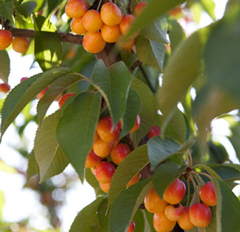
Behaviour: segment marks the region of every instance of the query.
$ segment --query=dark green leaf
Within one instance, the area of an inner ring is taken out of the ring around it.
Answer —
[[[13,0],[0,0],[0,15],[1,15],[7,19],[9,19],[12,23],[13,19]]]
[[[141,124],[139,129],[135,132],[136,136],[136,139],[135,144],[137,145],[142,138],[146,135],[155,121],[157,113],[157,110],[155,100],[153,95],[149,88],[141,81],[135,78],[134,78],[132,82],[131,87],[138,95],[140,97],[141,103],[141,109],[139,114],[141,119]]]
[[[110,210],[110,214],[109,223],[110,232],[122,232],[126,230],[133,218],[139,206],[143,201],[143,200],[146,195],[152,188],[152,179],[146,179],[144,180],[139,182],[122,192],[114,202]]]
[[[39,174],[39,169],[34,153],[34,151],[33,151],[28,155],[27,159],[28,157],[28,162],[27,175],[28,179],[37,174]]]
[[[83,79],[82,75],[75,73],[70,73],[68,74],[63,76],[59,78],[51,84],[51,85],[47,90],[44,95],[40,100],[38,104],[37,108],[38,120],[40,124],[45,115],[48,109],[51,104],[56,98],[58,95],[62,93],[65,89],[79,81]]]
[[[1,135],[2,137],[4,133],[8,127],[28,103],[29,102],[40,92],[50,84],[56,79],[68,74],[72,72],[70,69],[66,68],[59,68],[54,70],[50,70],[46,72],[35,75],[22,82],[13,89],[8,95],[5,101],[3,106],[2,113]]]
[[[34,10],[37,6],[37,3],[34,1],[27,1],[29,2],[24,2],[20,4],[17,5],[16,9],[18,13],[22,15],[26,18],[29,17]]]
[[[177,153],[180,147],[180,145],[173,140],[169,138],[165,137],[167,138],[163,139],[158,136],[157,136],[150,139],[147,144],[148,144],[148,153],[151,165],[151,166],[153,169],[160,163],[171,157],[173,155]]]
[[[154,188],[160,197],[163,199],[163,194],[166,188],[183,173],[183,170],[187,167],[182,167],[173,162],[168,162],[161,165],[156,169],[154,173],[153,182]]]
[[[126,109],[125,113],[123,117],[123,127],[121,131],[120,137],[124,137],[133,127],[136,121],[136,118],[139,113],[141,109],[141,101],[138,95],[134,90],[130,89],[129,92],[127,100]]]
[[[149,162],[147,151],[147,147],[148,146],[144,145],[137,148],[133,151],[120,163],[113,176],[109,192],[109,206],[113,203],[117,196],[125,189],[126,185],[136,174],[140,172],[142,168],[146,166]]]
[[[137,36],[136,40],[137,58],[144,63],[159,69],[162,70],[163,70],[163,64],[165,52],[165,47],[163,44],[156,42],[152,40],[147,39],[141,36]]]
[[[82,182],[84,179],[84,170],[85,162],[86,158],[92,147],[95,132],[98,120],[99,120],[99,115],[101,100],[101,95],[97,92],[93,93],[83,93],[78,96],[67,105],[59,121],[57,129],[57,138],[61,147],[63,150],[69,161],[73,166],[78,174]]]
[[[58,67],[61,62],[62,54],[62,48],[61,41],[59,35],[56,31],[56,30],[49,20],[49,19],[45,18],[39,15],[34,17],[34,27],[35,31],[34,35],[35,47],[35,58],[36,60],[44,71],[49,69]]]
[[[104,232],[108,232],[109,230],[109,215],[108,204],[108,200],[107,198],[103,200],[100,204],[97,212],[98,214],[99,221],[102,229]]]
[[[49,178],[53,176],[61,173],[69,163],[67,159],[61,149],[57,140],[56,135],[56,129],[58,124],[59,110],[53,114],[49,116],[44,119],[42,125],[38,129],[36,135],[34,146],[34,152],[40,171],[40,182],[42,182]]]
[[[4,82],[8,83],[8,78],[10,71],[10,60],[8,54],[5,50],[0,50],[0,80],[1,78]]]
[[[115,125],[125,113],[127,98],[131,82],[133,77],[126,66],[123,62],[119,62],[114,64],[108,68],[105,65],[101,59],[96,63],[91,79],[94,86],[102,95],[106,101],[108,105],[111,115],[113,119],[113,124]]]
[[[213,178],[213,181],[217,199],[216,216],[216,222],[217,228],[216,228],[218,232],[233,231],[239,232],[240,231],[238,219],[239,219],[240,211],[240,203],[238,199],[234,194],[226,183],[221,180]]]
[[[84,232],[89,232],[89,230],[88,230],[94,222],[95,216],[96,218],[98,208],[100,204],[103,200],[105,198],[100,197],[98,198],[90,204],[80,211],[74,220],[69,231],[70,232],[75,232],[79,231]]]

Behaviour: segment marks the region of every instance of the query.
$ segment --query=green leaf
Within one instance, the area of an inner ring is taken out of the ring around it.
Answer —
[[[0,15],[1,15],[7,19],[9,19],[12,23],[13,19],[13,0],[0,0]]]
[[[105,100],[107,104],[113,119],[113,124],[115,125],[125,113],[126,107],[127,98],[130,87],[131,82],[133,77],[126,66],[123,62],[119,62],[114,64],[108,68],[107,68],[102,60],[100,60],[96,63],[91,79],[92,83],[97,90],[101,93]]]
[[[45,115],[48,109],[51,104],[56,98],[59,94],[61,94],[65,89],[79,81],[83,79],[82,75],[75,73],[70,73],[68,74],[63,76],[54,81],[51,85],[47,90],[44,95],[39,101],[37,108],[38,121],[40,124]]]
[[[147,194],[152,188],[152,179],[146,179],[144,180],[139,182],[122,192],[114,202],[110,210],[110,214],[109,223],[110,232],[121,232],[126,231],[126,230],[130,223],[133,219],[134,215],[137,210],[139,206],[143,201],[144,198]]]
[[[61,62],[62,56],[62,48],[61,41],[59,35],[56,31],[56,30],[49,20],[49,19],[48,19],[42,16],[38,15],[34,17],[34,27],[35,31],[34,36],[35,46],[35,50],[34,52],[36,61],[38,62],[43,71],[50,69],[55,68],[57,68]]]
[[[187,93],[188,89],[194,81],[199,74],[201,70],[201,58],[202,48],[206,33],[206,30],[203,29],[196,32],[185,41],[179,46],[177,51],[170,57],[166,66],[163,78],[162,87],[158,89],[157,96],[158,105],[165,118],[165,126],[161,129],[164,131],[166,124],[170,118],[173,114],[180,99]]]
[[[183,0],[174,0],[170,1],[162,0],[151,0],[146,8],[138,17],[129,31],[127,37],[129,34],[129,36],[133,34],[133,33],[146,26],[157,18],[176,6],[184,2]]]
[[[26,18],[29,17],[34,10],[37,6],[37,3],[34,1],[27,1],[29,2],[24,2],[20,4],[17,4],[16,9],[18,13],[22,15]]]
[[[149,163],[149,160],[147,151],[147,147],[146,145],[142,145],[130,153],[119,165],[115,172],[111,182],[109,193],[109,206],[113,203],[117,196],[126,188],[126,184],[138,173]]]
[[[182,167],[173,162],[168,162],[161,165],[156,169],[154,173],[153,182],[154,188],[160,197],[163,199],[163,194],[166,188],[182,174],[184,169],[187,168],[184,166]]]
[[[99,206],[103,200],[104,198],[102,197],[100,197],[98,198],[90,204],[80,211],[74,220],[69,231],[70,232],[74,232],[78,231],[85,232],[89,232],[89,227],[94,223],[94,219],[97,214],[96,215]]]
[[[0,50],[0,80],[1,78],[4,82],[8,83],[8,78],[10,71],[10,60],[8,54],[5,50]]]
[[[160,20],[155,20],[146,27],[144,28],[140,31],[140,35],[141,35],[147,39],[155,41],[161,43],[168,44],[169,42],[166,37],[166,34],[161,27]]]
[[[153,169],[160,163],[171,157],[173,155],[177,153],[180,147],[178,143],[171,139],[166,137],[165,139],[160,138],[159,136],[155,136],[149,140],[147,144],[148,146],[148,153],[152,169]]]
[[[146,135],[155,121],[157,113],[157,110],[155,100],[153,95],[149,88],[141,81],[135,78],[134,78],[131,85],[131,89],[132,89],[137,93],[140,98],[141,102],[141,109],[139,114],[141,119],[141,124],[139,129],[135,132],[136,136],[136,139],[135,144],[138,144],[141,139]]]
[[[183,29],[176,19],[170,16],[171,17],[167,17],[168,26],[169,30],[169,35],[171,47],[172,51],[174,52],[179,44],[184,40],[186,39],[186,37],[185,33]]]
[[[123,137],[132,129],[136,121],[136,118],[139,113],[141,109],[141,101],[138,95],[134,90],[130,89],[129,92],[126,105],[126,109],[125,113],[123,117],[123,127],[121,131],[120,137],[122,138]]]
[[[89,93],[85,92],[80,94],[69,103],[63,112],[58,124],[57,129],[57,138],[60,145],[62,149],[67,157],[69,161],[73,166],[78,174],[81,181],[83,182],[84,178],[84,172],[85,162],[86,158],[90,151],[91,151],[95,132],[98,120],[99,120],[99,115],[101,100],[101,95],[97,92],[93,93]]]
[[[58,123],[59,111],[58,111],[44,119],[42,125],[38,129],[36,135],[34,146],[34,152],[40,171],[40,183],[53,176],[61,173],[69,163],[66,157],[62,151],[57,140],[56,135],[56,131]]]
[[[165,53],[165,47],[163,44],[156,42],[152,40],[147,39],[141,36],[137,36],[136,40],[137,58],[144,63],[159,69],[159,70],[163,70],[163,64]]]
[[[238,30],[240,22],[240,9],[237,9],[235,12],[226,16],[212,27],[212,29],[204,50],[203,56],[205,64],[206,73],[209,83],[215,86],[219,86],[220,91],[225,91],[230,96],[235,98],[239,104],[240,98],[239,89],[240,81],[239,76],[240,68],[237,61],[240,59],[240,47],[239,43],[240,37],[240,31]]]
[[[27,159],[28,157],[28,161],[27,176],[29,180],[32,176],[33,176],[37,174],[39,174],[39,169],[38,164],[35,157],[33,149],[32,152],[28,155]]]
[[[8,127],[28,103],[40,92],[50,84],[56,79],[68,74],[72,72],[70,69],[66,68],[57,68],[59,69],[50,70],[46,72],[35,75],[22,82],[13,89],[12,90],[8,95],[5,101],[2,110],[2,114],[1,135],[2,137],[4,133]]]
[[[108,203],[108,199],[106,198],[100,203],[97,213],[101,227],[104,232],[108,232],[109,230],[108,231],[109,223],[109,216]]]
[[[234,194],[226,183],[221,180],[213,178],[213,181],[217,199],[216,215],[217,219],[216,217],[217,222],[216,223],[218,232],[233,231],[239,232],[240,231],[238,219],[239,219],[240,211],[240,203],[238,199]]]
[[[240,178],[240,165],[236,164],[209,164],[211,165],[207,165],[220,176],[222,180],[226,181],[230,181],[239,180]]]

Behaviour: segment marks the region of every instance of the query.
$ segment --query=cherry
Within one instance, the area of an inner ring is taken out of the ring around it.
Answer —
[[[91,150],[91,151],[88,155],[85,162],[85,168],[89,168],[94,167],[100,163],[101,161],[101,157],[97,156],[93,150]]]
[[[152,137],[160,135],[160,128],[158,126],[154,125],[154,127],[153,125],[148,133],[147,132],[148,139],[152,138]]]
[[[200,188],[199,192],[199,196],[202,202],[207,205],[210,206],[215,206],[216,204],[216,196],[214,186],[212,182],[208,182]]]
[[[155,213],[153,217],[153,225],[156,231],[159,232],[167,232],[172,231],[176,224],[176,222],[175,221],[171,221],[165,216],[164,212],[160,212],[162,213]]]
[[[96,166],[95,171],[95,176],[98,181],[102,183],[107,183],[111,182],[112,177],[115,171],[115,167],[110,163],[106,161],[103,161],[101,162]]]
[[[6,30],[0,29],[0,50],[3,50],[7,48],[12,42],[12,33],[10,31]]]
[[[120,143],[112,149],[111,154],[111,158],[114,163],[118,165],[123,161],[126,156],[128,156],[128,155],[131,151],[128,145],[123,143]]]
[[[70,97],[76,94],[73,93],[67,93],[63,95],[59,101],[59,108],[61,108],[64,102]]]

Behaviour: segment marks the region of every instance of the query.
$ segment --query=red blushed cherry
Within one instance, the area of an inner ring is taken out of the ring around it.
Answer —
[[[196,203],[191,206],[189,210],[189,218],[192,224],[198,227],[206,227],[210,224],[212,216],[211,215],[211,211],[209,207],[209,206],[206,205],[201,203]]]
[[[9,85],[6,83],[1,83],[0,86],[0,92],[8,93],[9,92],[11,88],[10,85]]]
[[[135,223],[136,222],[132,221],[129,226],[126,232],[133,232],[135,229]]]
[[[88,155],[85,162],[85,168],[89,168],[94,167],[100,163],[101,161],[101,157],[97,156],[93,150],[88,154]]]
[[[98,181],[102,183],[107,183],[111,182],[111,180],[115,171],[115,167],[110,163],[106,161],[102,161],[104,162],[99,162],[101,163],[97,165],[95,169],[95,176]]]
[[[111,154],[111,158],[114,163],[118,165],[124,160],[124,158],[128,156],[128,155],[131,151],[128,145],[123,143],[120,143],[112,149]]]
[[[102,191],[106,193],[110,192],[109,191],[111,182],[105,183],[103,183],[99,182],[99,185]]]
[[[165,210],[164,211],[165,214],[168,219],[172,221],[178,221],[181,217],[184,211],[184,207],[180,204],[176,204],[178,205],[170,205],[166,206]]]
[[[27,77],[23,77],[20,79],[20,83],[21,82],[28,79]]]
[[[96,128],[98,134],[101,139],[107,142],[111,142],[115,140],[119,137],[120,131],[120,123],[119,123],[113,127],[112,118],[111,116],[108,116],[101,118],[98,123],[97,128],[97,130]]]
[[[208,182],[200,188],[199,192],[199,196],[202,202],[207,205],[210,206],[215,206],[216,204],[216,196],[214,186],[212,182]]]
[[[0,32],[0,50],[3,50],[7,48],[12,42],[12,33],[10,31],[1,29]]]
[[[67,93],[63,95],[59,101],[59,108],[61,108],[64,102],[70,97],[74,95],[74,93]]]
[[[170,204],[174,205],[180,203],[184,197],[186,192],[186,187],[184,182],[179,179],[177,179],[169,185],[165,191],[163,195],[163,199]]]
[[[41,99],[42,98],[49,87],[48,85],[47,87],[40,92],[36,97],[37,99]]]
[[[141,12],[145,9],[148,3],[148,2],[143,1],[143,2],[138,3],[135,8],[134,11],[134,15],[135,17],[139,16]]]
[[[140,115],[137,115],[135,123],[133,127],[129,132],[130,133],[132,133],[139,129],[141,122],[141,120]]]
[[[139,181],[141,176],[140,173],[137,173],[127,184],[126,186],[128,187],[138,182]]]
[[[147,134],[148,138],[149,139],[155,136],[159,136],[161,132],[159,127],[155,125],[154,126],[153,125]]]

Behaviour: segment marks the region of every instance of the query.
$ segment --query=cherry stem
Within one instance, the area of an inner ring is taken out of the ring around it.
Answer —
[[[207,177],[208,179],[212,181],[212,177],[208,174],[203,172],[194,172],[193,170],[193,173],[199,176],[199,175],[203,175]]]

